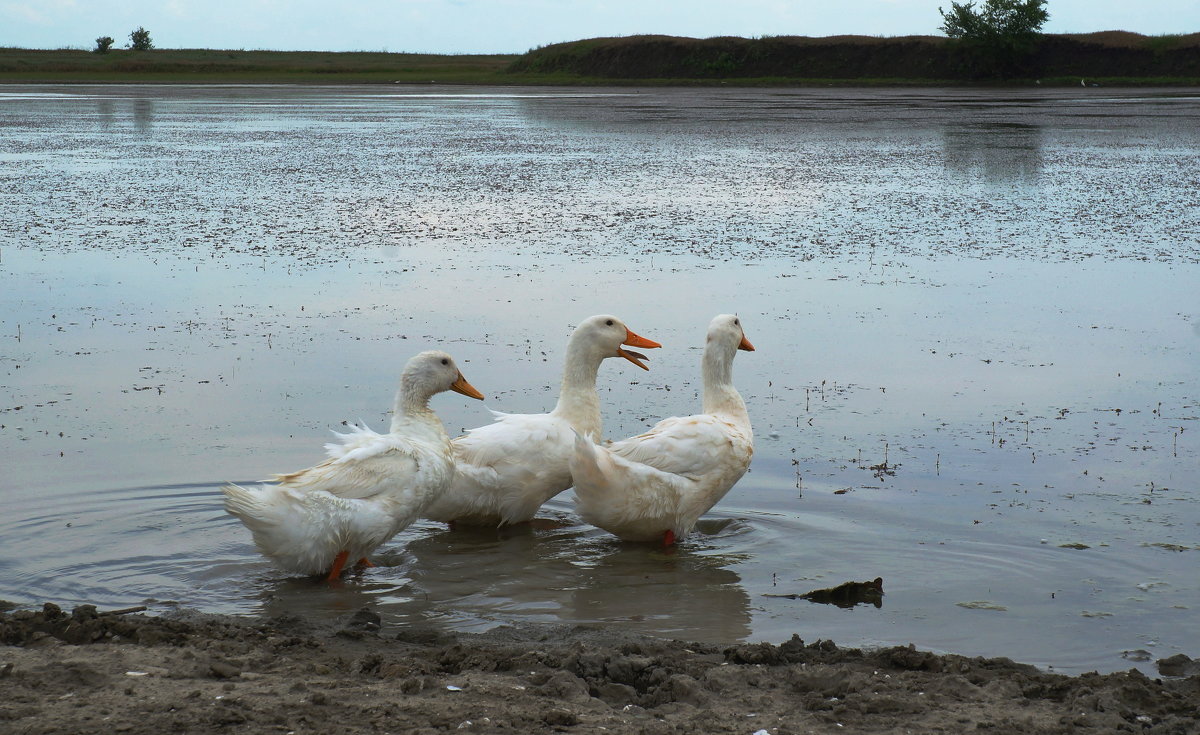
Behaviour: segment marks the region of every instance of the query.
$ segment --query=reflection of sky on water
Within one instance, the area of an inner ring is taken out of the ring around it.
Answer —
[[[1032,186],[1037,186],[1042,168],[1042,132],[1040,126],[1018,123],[972,124],[948,127],[944,131],[943,148],[947,169],[962,176],[980,178],[991,183],[1004,183],[1017,182]]]

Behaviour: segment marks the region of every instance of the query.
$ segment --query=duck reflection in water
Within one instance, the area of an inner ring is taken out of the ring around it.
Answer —
[[[654,546],[626,544],[590,527],[563,521],[560,529],[535,531],[528,526],[447,531],[432,523],[409,531],[413,538],[375,557],[376,568],[361,583],[349,578],[340,588],[320,590],[307,579],[273,580],[271,588],[260,593],[265,614],[311,615],[345,625],[364,606],[382,617],[383,625],[429,625],[450,630],[481,631],[499,624],[528,623],[607,624],[642,633],[712,642],[746,639],[751,633],[750,600],[738,574],[729,568],[742,561],[740,555],[711,553],[704,539],[723,530],[724,523],[703,521],[685,548],[664,550]]]

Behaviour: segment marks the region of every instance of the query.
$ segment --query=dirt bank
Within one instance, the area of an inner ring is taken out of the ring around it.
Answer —
[[[296,618],[256,620],[183,613],[160,617],[137,614],[104,614],[84,605],[69,613],[47,604],[43,610],[0,613],[0,730],[15,733],[245,733],[474,732],[784,733],[833,732],[880,733],[1026,733],[1125,732],[1186,734],[1200,731],[1200,670],[1185,656],[1159,663],[1161,671],[1180,675],[1151,679],[1137,672],[1071,677],[1046,673],[1008,660],[940,656],[904,647],[865,652],[826,642],[714,646],[641,637],[582,627],[542,626],[497,629],[484,634],[452,634],[433,630],[389,629],[369,610],[350,614],[336,626],[317,626]]]

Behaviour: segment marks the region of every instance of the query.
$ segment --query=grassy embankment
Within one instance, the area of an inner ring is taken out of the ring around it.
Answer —
[[[516,55],[436,55],[375,52],[304,52],[174,49],[156,49],[147,51],[113,50],[103,55],[81,50],[39,50],[0,48],[0,83],[293,83],[316,84],[391,83],[451,83],[512,84],[506,69],[516,59]]]
[[[887,37],[841,36],[817,38],[789,37],[688,39],[663,36],[644,36],[621,38],[603,38],[546,46],[519,57],[509,68],[510,73],[566,72],[579,78],[645,82],[649,80],[694,84],[931,84],[996,83],[993,61],[977,48],[932,36]],[[1102,33],[1042,35],[1027,54],[1012,64],[1007,83],[1079,84],[1081,78],[1099,84],[1200,84],[1200,33],[1157,37],[1110,30]]]
[[[629,85],[936,85],[996,82],[980,52],[935,36],[883,37],[852,36],[689,39],[661,35],[590,39],[546,46],[520,55],[435,55],[370,52],[297,52],[190,50],[113,51],[103,55],[80,50],[0,49],[0,82],[261,83],[389,83]],[[1078,84],[1081,78],[1104,85],[1200,85],[1200,34],[1152,36],[1112,31],[1103,33],[1042,36],[1010,76],[1008,83]]]

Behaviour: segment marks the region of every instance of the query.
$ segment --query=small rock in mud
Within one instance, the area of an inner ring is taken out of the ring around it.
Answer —
[[[229,663],[218,660],[212,660],[208,666],[209,672],[213,677],[221,679],[229,679],[241,677],[241,670],[237,667]]]
[[[726,661],[730,663],[777,666],[788,663],[787,659],[779,648],[767,643],[740,645],[726,649],[724,653]]]
[[[542,719],[548,725],[555,727],[569,727],[579,724],[579,717],[574,713],[563,708],[553,708],[545,713]]]
[[[586,701],[590,696],[587,684],[580,678],[569,672],[560,670],[556,672],[543,684],[537,688],[538,692],[548,697],[564,701]]]
[[[382,618],[379,614],[367,607],[363,607],[350,616],[344,627],[344,630],[355,631],[359,631],[367,633],[376,633],[381,630],[382,622]]]

